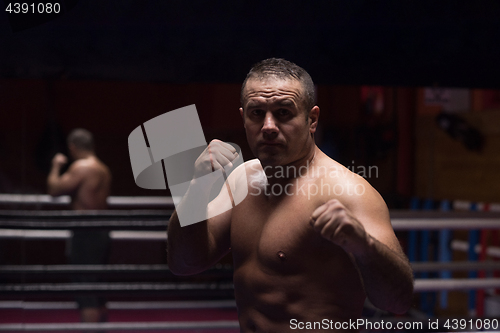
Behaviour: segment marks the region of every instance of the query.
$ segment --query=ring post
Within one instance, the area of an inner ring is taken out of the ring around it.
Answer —
[[[451,237],[451,233],[452,233],[450,229],[444,229],[439,231],[439,262],[450,262],[452,258],[452,255],[450,247]],[[445,310],[448,306],[448,293],[445,291],[440,291],[440,307]],[[443,200],[440,206],[440,210],[444,212],[449,212],[451,209],[451,204],[449,200]],[[441,271],[439,276],[443,279],[450,279],[452,276],[451,271]]]
[[[481,248],[479,256],[479,260],[483,262],[486,260],[486,253],[488,245],[488,236],[491,230],[486,229],[482,229],[480,233],[480,240]],[[484,317],[485,293],[485,289],[478,289],[476,293],[476,305],[477,317]],[[478,272],[478,278],[483,280],[486,276],[486,273],[483,269]],[[489,204],[481,205],[481,211],[488,212],[489,210]]]
[[[479,237],[480,233],[478,229],[474,229],[469,231],[469,238],[468,261],[478,261],[478,256],[475,251],[475,249],[479,242]],[[473,316],[477,315],[475,307],[476,301],[476,293],[474,290],[470,290],[469,293],[468,305],[469,315]],[[468,278],[477,278],[477,272],[471,270],[468,274]],[[477,211],[477,203],[471,203],[470,208],[471,211]]]
[[[410,262],[416,262],[417,260],[417,247],[418,235],[418,231],[414,230],[410,230],[409,232],[408,251],[408,258]],[[417,197],[413,197],[410,202],[410,210],[414,211],[419,210],[420,202],[418,198]]]
[[[421,246],[421,262],[429,261],[432,258],[429,258],[429,250],[431,238],[431,232],[428,230],[423,230],[421,233],[422,237]],[[423,312],[432,317],[434,311],[435,299],[435,294],[433,293],[424,292],[422,295],[422,302],[421,307]],[[434,201],[429,198],[424,201],[423,210],[434,210]],[[429,272],[421,272],[421,278],[425,279],[429,278]]]

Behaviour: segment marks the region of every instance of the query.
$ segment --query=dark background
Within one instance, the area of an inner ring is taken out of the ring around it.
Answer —
[[[46,179],[52,156],[59,151],[65,152],[65,137],[75,127],[85,127],[95,134],[97,155],[110,167],[113,175],[112,195],[169,195],[168,191],[143,190],[135,185],[129,160],[127,137],[137,126],[158,115],[195,103],[207,141],[216,138],[242,146],[244,159],[251,159],[238,110],[241,83],[252,64],[269,57],[282,57],[297,63],[310,73],[318,88],[318,104],[321,109],[318,143],[329,155],[347,166],[377,167],[378,173],[367,179],[382,195],[390,208],[408,208],[412,195],[437,201],[443,199],[500,202],[498,187],[500,180],[500,111],[500,2],[495,0],[429,1],[385,1],[363,0],[327,1],[278,1],[60,0],[65,13],[54,18],[37,15],[7,14],[4,10],[7,2],[0,0],[0,176],[0,193],[46,193]],[[425,105],[422,87],[469,87],[472,102],[460,113],[485,136],[484,151],[470,151],[436,126],[435,117],[442,109]],[[111,256],[110,262],[165,262],[164,244],[151,248],[123,243]],[[54,264],[64,262],[62,243],[51,248],[42,242],[26,244],[24,240],[6,246],[22,248],[16,260],[35,264],[47,262],[46,254],[50,254]],[[380,86],[384,102],[382,113],[376,114],[361,94],[367,86]],[[460,307],[452,315],[467,313],[465,298],[450,303],[450,307]],[[135,256],[132,252],[141,247],[148,257]]]
[[[11,14],[12,27],[6,19],[1,27],[0,75],[11,78],[58,78],[62,75],[71,79],[141,80],[175,83],[198,82],[213,82],[240,83],[251,64],[271,56],[283,57],[298,63],[309,71],[318,84],[361,84],[430,86],[498,87],[499,32],[500,3],[494,0],[466,1],[375,1],[362,0],[342,1],[159,1],[120,0],[112,1],[73,1],[62,2],[67,13],[48,23],[15,33],[11,31],[24,28],[37,18],[23,18],[21,14]]]
[[[496,1],[141,1],[61,1],[65,13],[55,18],[33,15],[0,13],[0,191],[8,193],[45,193],[45,182],[50,160],[57,151],[65,151],[64,137],[75,127],[84,127],[95,133],[98,156],[111,168],[114,178],[112,195],[164,195],[169,193],[139,189],[134,183],[128,157],[127,138],[130,132],[142,123],[158,115],[189,104],[196,104],[207,140],[214,138],[235,142],[241,146],[246,159],[251,158],[238,112],[240,85],[251,65],[267,57],[282,57],[295,62],[309,71],[318,87],[318,103],[322,110],[318,140],[333,143],[332,157],[347,165],[379,166],[379,175],[370,181],[384,196],[392,208],[400,204],[390,198],[406,199],[413,194],[414,122],[417,94],[416,87],[431,86],[444,87],[499,88],[500,3]],[[375,119],[368,112],[360,97],[361,85],[380,85],[386,88],[384,117]]]

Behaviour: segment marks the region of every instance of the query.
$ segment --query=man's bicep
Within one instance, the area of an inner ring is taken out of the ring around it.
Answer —
[[[399,254],[403,254],[403,251],[399,242],[390,223],[390,219],[388,222],[386,220],[380,221],[382,220],[377,220],[377,225],[373,228],[368,228],[367,232],[381,243],[385,245],[392,250]]]
[[[231,198],[225,184],[219,194],[215,199],[210,202],[207,209],[209,218],[207,219],[209,235],[211,236],[210,242],[220,255],[221,256],[227,253],[230,247],[230,229],[232,206]]]
[[[230,223],[232,208],[244,199],[248,191],[247,180],[245,169],[245,164],[242,164],[235,169],[224,182],[216,198],[211,201],[208,205],[207,211],[207,215],[210,219],[213,217],[218,217],[214,220],[219,220],[219,224],[226,224]],[[227,214],[221,214],[227,212]]]
[[[83,173],[80,167],[72,166],[64,174],[59,177],[58,182],[54,186],[54,191],[53,191],[55,195],[60,195],[69,194],[73,192],[77,189],[81,182],[83,178]]]
[[[390,219],[389,211],[385,202],[379,194],[374,189],[370,189],[366,194],[366,198],[356,205],[353,212],[355,216],[364,227],[368,234],[391,249],[398,253],[402,253],[401,247],[392,227]]]
[[[217,197],[209,203],[207,212],[209,217],[208,222],[210,233],[218,246],[229,249],[230,245],[230,227],[232,216],[232,209],[245,198],[248,192],[247,174],[246,169],[254,160],[240,165],[228,176]]]

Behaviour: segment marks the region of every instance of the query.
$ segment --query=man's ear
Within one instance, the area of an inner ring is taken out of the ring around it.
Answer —
[[[244,110],[243,112],[243,110],[240,106],[239,110],[241,117],[242,117],[244,126],[245,126]]]
[[[314,106],[310,111],[309,113],[310,127],[310,133],[315,133],[317,129],[319,116],[320,114],[320,110],[318,106]]]

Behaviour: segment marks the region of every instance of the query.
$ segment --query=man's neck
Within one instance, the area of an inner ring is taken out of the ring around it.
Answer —
[[[90,151],[79,151],[75,154],[74,158],[75,160],[84,159],[90,158],[95,156],[94,152]]]
[[[263,168],[268,180],[269,184],[285,182],[304,176],[309,171],[310,167],[314,165],[317,151],[317,147],[314,145],[307,154],[299,159],[285,165],[278,165],[274,166],[268,165],[263,165]]]

